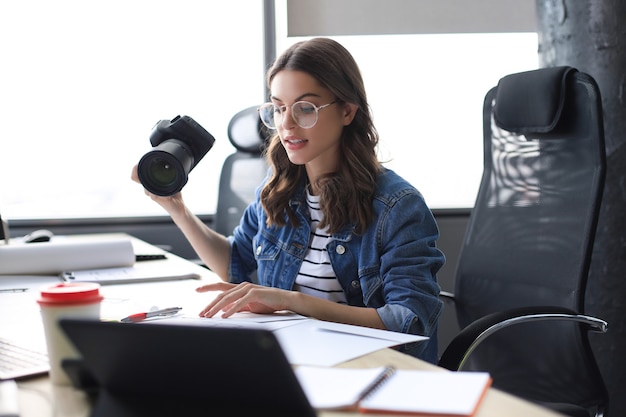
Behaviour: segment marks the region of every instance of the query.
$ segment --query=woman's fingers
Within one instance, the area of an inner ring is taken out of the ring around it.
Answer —
[[[136,165],[132,168],[131,175],[131,179],[135,182],[140,183],[140,181],[138,175],[138,165]]]
[[[201,293],[205,292],[216,291],[225,291],[238,286],[239,285],[235,284],[224,282],[218,282],[214,283],[201,286],[197,288],[196,287],[196,291]]]
[[[241,284],[235,284],[224,282],[219,282],[217,283],[207,284],[196,289],[197,292],[222,291],[222,293],[217,295],[215,299],[202,310],[199,314],[202,317],[212,317],[219,311],[240,297],[237,296],[233,297],[232,293],[240,289],[245,285]]]
[[[238,285],[226,283],[215,283],[206,285],[198,288],[197,291],[202,292],[219,290],[223,291],[208,305],[198,314],[202,317],[212,317],[220,311],[224,311],[222,317],[227,318],[237,312],[244,311],[248,311],[261,314],[268,314],[284,308],[284,301],[282,295],[287,292],[283,290],[273,288],[263,287],[249,283],[243,283]]]

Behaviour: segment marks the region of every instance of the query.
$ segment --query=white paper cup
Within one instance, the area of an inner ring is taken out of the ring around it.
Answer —
[[[63,283],[42,289],[38,301],[42,317],[50,365],[50,379],[54,384],[65,385],[71,385],[69,378],[61,366],[61,360],[68,358],[79,358],[80,356],[59,325],[59,319],[64,318],[88,318],[99,319],[101,302],[103,297],[100,293],[100,285],[95,283]]]

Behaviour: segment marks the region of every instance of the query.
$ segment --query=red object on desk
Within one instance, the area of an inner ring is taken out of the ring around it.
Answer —
[[[146,319],[147,317],[147,313],[138,313],[129,316],[121,320],[123,322],[138,322]]]
[[[162,317],[171,316],[177,314],[183,307],[171,307],[164,309],[146,312],[133,314],[129,316],[122,319],[121,322],[126,323],[130,323],[139,322],[149,318],[158,317]]]

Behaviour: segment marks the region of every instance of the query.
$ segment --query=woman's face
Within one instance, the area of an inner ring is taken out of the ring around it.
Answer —
[[[350,124],[354,116],[356,106],[340,102],[336,102],[318,111],[318,120],[312,128],[302,128],[293,119],[291,106],[298,101],[307,101],[318,107],[334,102],[336,98],[328,89],[322,86],[310,75],[302,71],[282,70],[274,76],[271,85],[271,101],[278,106],[286,106],[282,114],[282,123],[277,125],[277,132],[291,162],[298,165],[306,165],[309,176],[318,176],[324,173],[335,171],[339,160],[339,144],[343,127]]]

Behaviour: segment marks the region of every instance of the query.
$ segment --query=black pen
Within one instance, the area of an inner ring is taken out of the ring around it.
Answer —
[[[183,307],[171,307],[169,308],[141,313],[137,313],[121,319],[121,322],[126,323],[130,323],[143,321],[143,320],[155,317],[162,317],[171,316],[177,314]]]
[[[28,291],[28,288],[10,288],[8,289],[0,289],[0,293],[13,293],[24,292]]]

